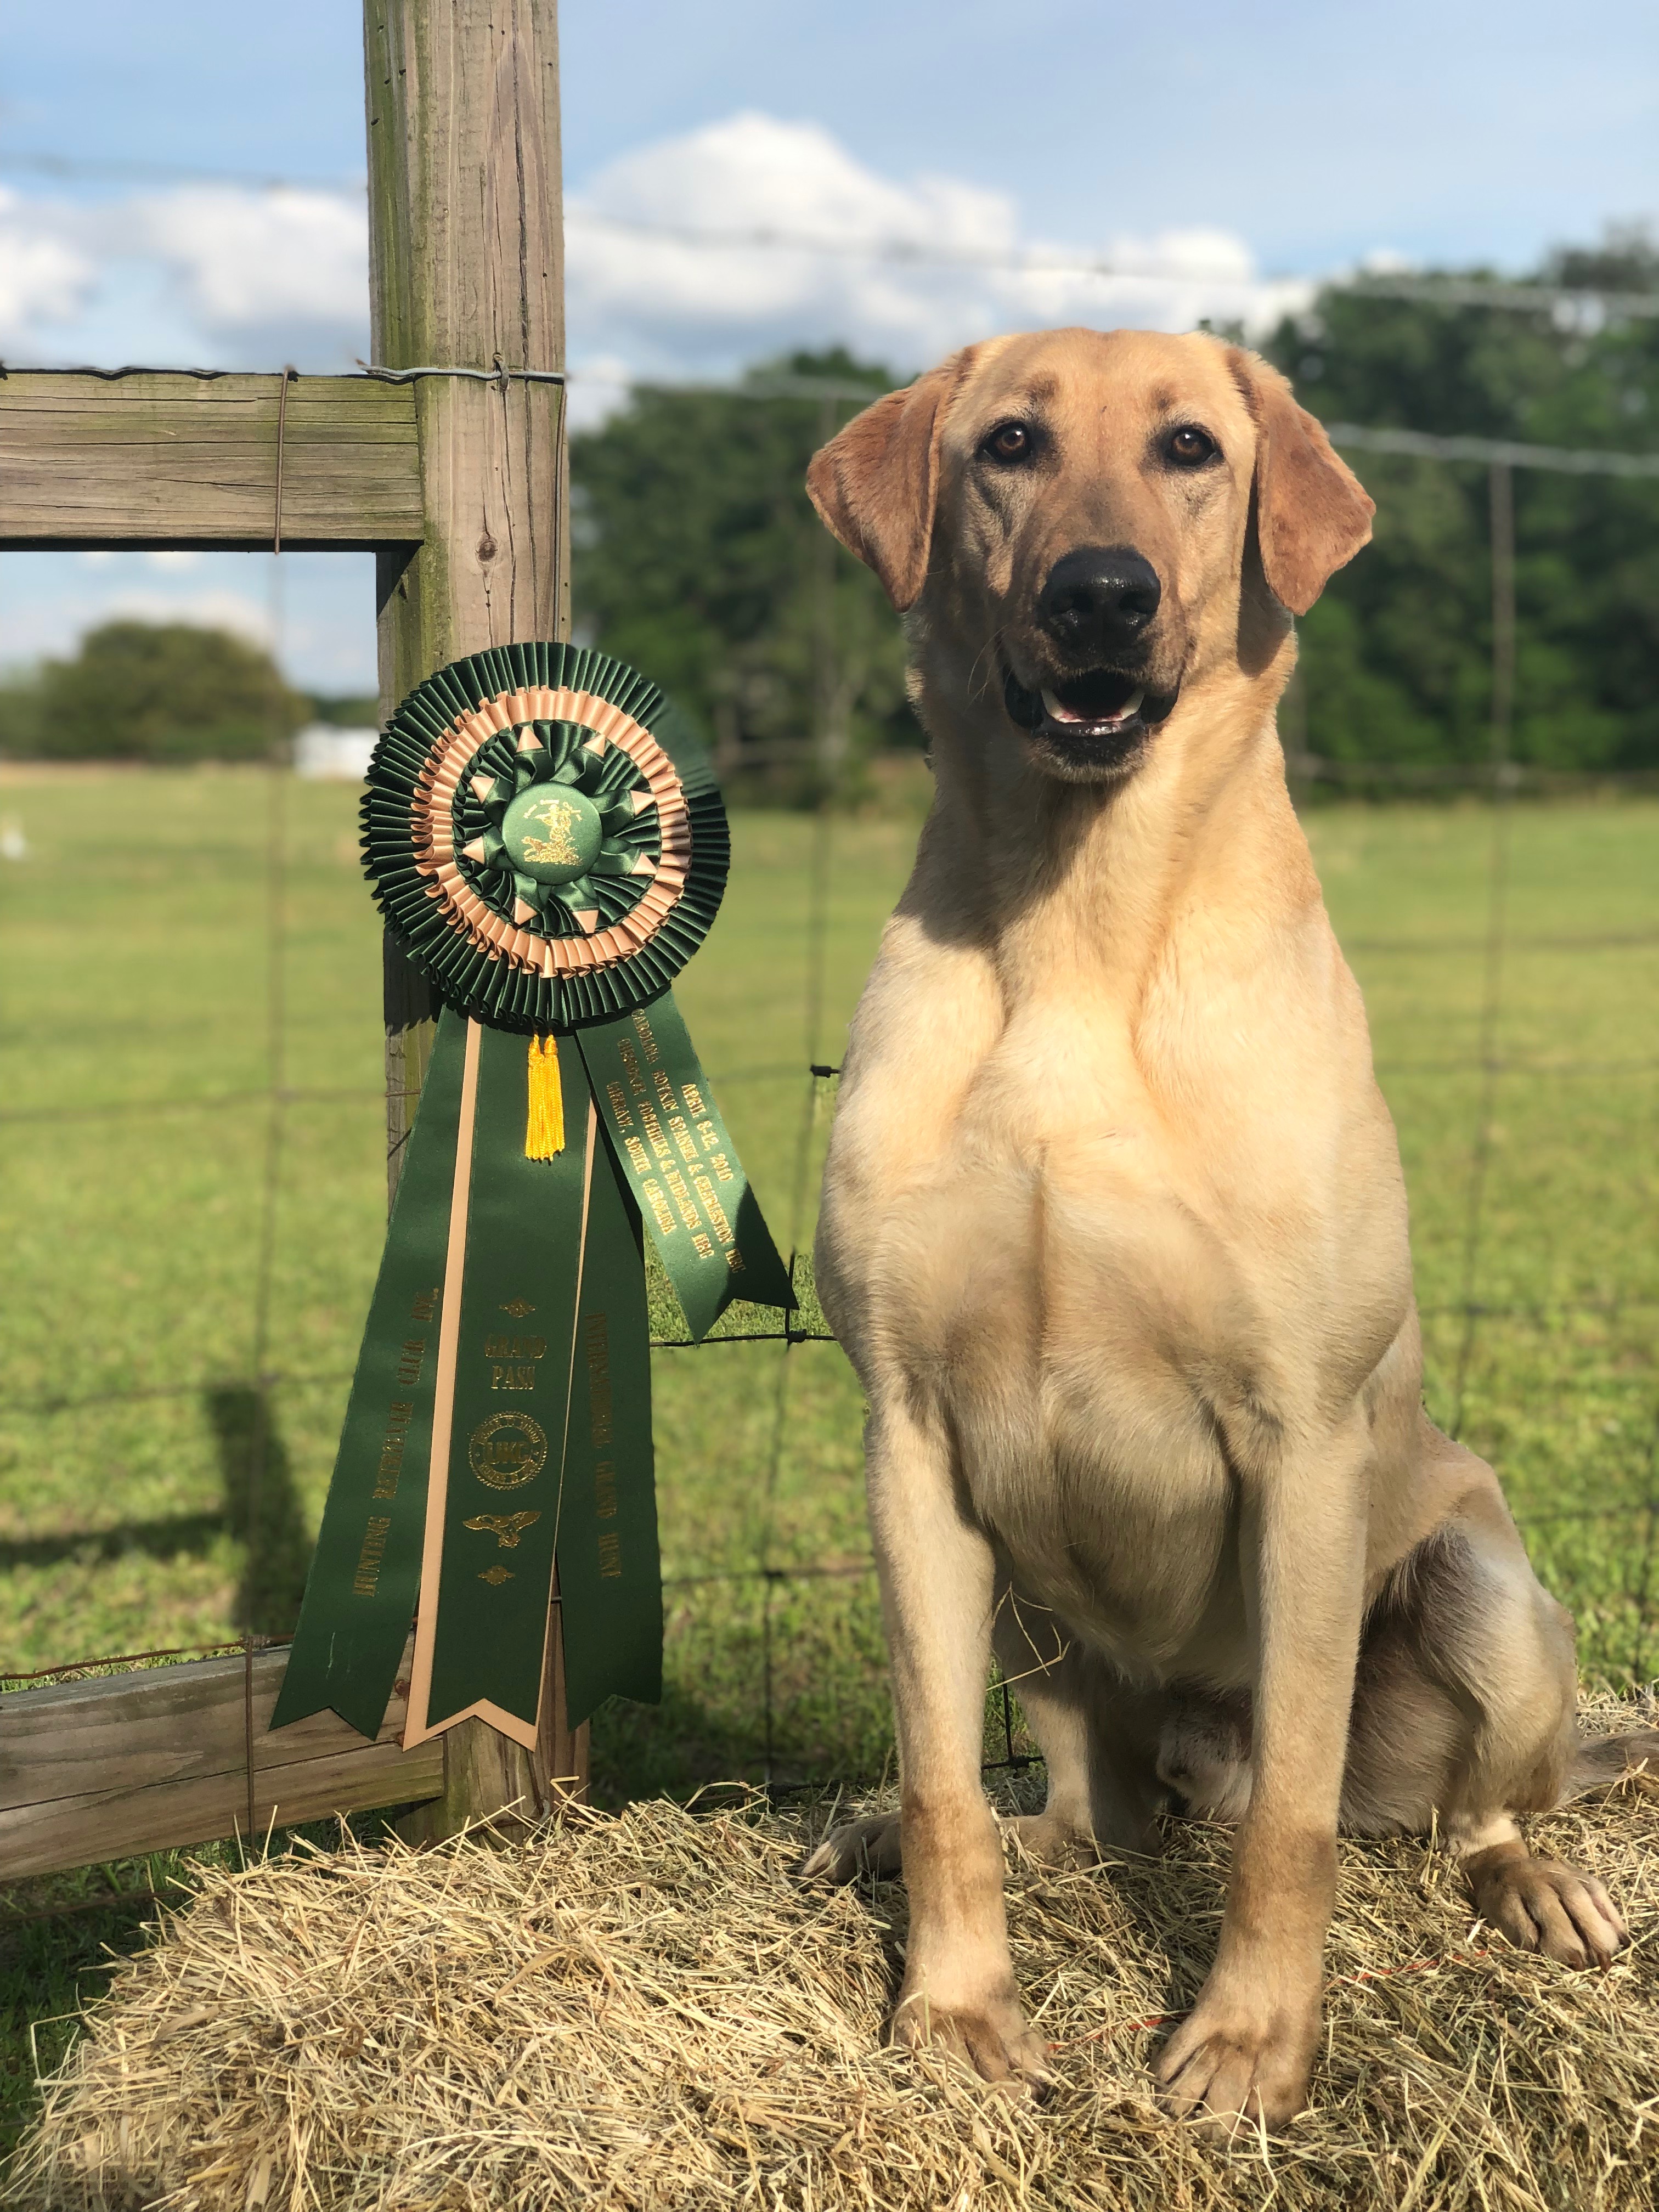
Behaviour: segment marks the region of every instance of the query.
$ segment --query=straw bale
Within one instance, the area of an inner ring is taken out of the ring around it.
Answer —
[[[1640,1777],[1611,1799],[1535,1822],[1536,1844],[1596,1872],[1622,1904],[1637,1942],[1607,1973],[1574,1973],[1513,1950],[1472,1921],[1457,1871],[1429,1844],[1347,1845],[1329,1958],[1328,2033],[1310,2110],[1279,2136],[1220,2147],[1157,2112],[1146,2061],[1203,1977],[1221,1908],[1229,1838],[1218,1829],[1172,1823],[1165,1856],[1058,1874],[1011,1863],[1009,1914],[1019,1982],[1053,2051],[1057,2086],[1040,2106],[1007,2098],[943,2063],[880,2047],[906,1933],[903,1887],[803,1888],[793,1872],[831,1808],[782,1814],[750,1794],[575,1816],[507,1847],[473,1837],[432,1851],[346,1847],[202,1873],[196,1892],[94,2007],[0,2192],[20,2212],[543,2212],[562,2205],[678,2212],[741,2205],[769,2212],[1000,2212],[1008,2207],[1134,2208],[1134,2212],[1347,2206],[1401,2212],[1650,2212],[1659,2191],[1659,2051],[1654,2009],[1659,1795]]]

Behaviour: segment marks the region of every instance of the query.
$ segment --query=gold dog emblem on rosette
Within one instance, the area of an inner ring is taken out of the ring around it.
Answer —
[[[554,644],[524,644],[469,657],[428,678],[397,710],[375,750],[362,809],[365,866],[391,935],[427,980],[440,1009],[434,1050],[402,1174],[298,1632],[272,1726],[330,1706],[368,1735],[380,1730],[410,1625],[417,1617],[405,1744],[477,1714],[528,1746],[537,1740],[551,1584],[557,1573],[570,1723],[609,1695],[660,1696],[661,1629],[642,1240],[650,1234],[696,1341],[734,1297],[788,1310],[793,1293],[671,993],[672,981],[707,935],[724,891],[730,848],[721,798],[701,746],[657,686],[609,656]],[[489,1509],[502,1492],[518,1492],[526,1509],[505,1518]],[[510,1522],[513,1569],[495,1563]]]

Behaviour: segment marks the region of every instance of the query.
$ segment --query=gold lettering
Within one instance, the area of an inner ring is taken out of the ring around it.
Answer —
[[[651,1207],[659,1228],[665,1236],[674,1233],[678,1224],[659,1184],[653,1178],[642,1184],[642,1194]]]
[[[538,1369],[534,1364],[492,1363],[491,1390],[532,1390],[536,1388]]]
[[[641,1120],[652,1148],[659,1161],[670,1158],[672,1148],[664,1135],[658,1117],[649,1106],[641,1105],[640,1111]]]
[[[630,1091],[636,1097],[644,1096],[647,1087],[637,1055],[632,1045],[624,1039],[618,1042],[619,1056],[622,1060]]]
[[[419,1383],[427,1339],[423,1338],[404,1340],[402,1346],[397,1373],[397,1382],[405,1386],[414,1386]]]
[[[688,1084],[684,1086],[683,1093],[688,1112],[695,1118],[700,1120],[706,1114],[707,1109],[700,1090],[696,1085]]]
[[[678,1115],[669,1116],[668,1126],[681,1156],[688,1164],[696,1165],[700,1157],[696,1145],[683,1117]]]
[[[354,1594],[371,1597],[375,1595],[378,1576],[388,1533],[392,1525],[390,1516],[369,1516],[365,1536],[353,1583]]]
[[[613,1406],[610,1377],[607,1316],[602,1312],[591,1315],[585,1325],[585,1355],[589,1386],[591,1437],[596,1449],[607,1445],[611,1441]]]
[[[653,1064],[659,1057],[659,1051],[647,1017],[642,1009],[636,1009],[633,1016],[634,1025],[647,1061]]]
[[[546,1341],[544,1337],[498,1335],[487,1336],[483,1356],[490,1360],[538,1360],[545,1355]]]
[[[665,1173],[665,1179],[674,1199],[682,1219],[689,1230],[695,1231],[701,1226],[700,1216],[688,1190],[684,1178],[677,1170],[671,1168]]]
[[[417,1294],[413,1302],[412,1318],[419,1322],[428,1323],[434,1317],[440,1292],[435,1289]]]
[[[622,1085],[613,1080],[606,1085],[606,1096],[611,1108],[613,1117],[619,1129],[631,1128],[634,1125],[632,1116],[628,1109]]]
[[[620,1540],[613,1532],[601,1532],[599,1538],[601,1578],[621,1578],[622,1570]]]
[[[613,1519],[617,1512],[616,1480],[613,1463],[606,1459],[597,1463],[595,1469],[595,1503],[596,1516],[600,1519]]]
[[[651,1160],[643,1143],[638,1137],[629,1136],[624,1139],[632,1168],[637,1176],[643,1176],[650,1171]]]
[[[693,1183],[723,1247],[728,1246],[735,1241],[729,1220],[708,1176],[699,1174],[693,1176]]]
[[[693,1237],[694,1245],[700,1255],[706,1257],[714,1255],[714,1248],[713,1242],[706,1233],[700,1231]]]
[[[386,1430],[380,1454],[373,1496],[377,1498],[391,1498],[396,1494],[407,1429],[415,1412],[412,1401],[393,1401],[389,1408]]]

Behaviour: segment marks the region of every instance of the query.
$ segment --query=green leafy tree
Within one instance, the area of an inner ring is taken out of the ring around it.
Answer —
[[[307,715],[307,702],[286,684],[268,653],[224,631],[184,624],[116,621],[87,633],[73,659],[46,661],[35,681],[31,750],[40,758],[126,759],[160,763],[264,758],[283,744]]]
[[[1302,626],[1308,747],[1318,756],[1352,762],[1470,765],[1486,759],[1490,744],[1492,615],[1488,472],[1484,466],[1353,452],[1348,457],[1378,503],[1373,545],[1336,577]],[[1331,288],[1320,295],[1311,315],[1284,322],[1266,349],[1294,380],[1299,400],[1323,420],[1580,448],[1659,452],[1659,319],[1605,319],[1406,303]],[[1514,473],[1517,620],[1515,757],[1544,768],[1598,771],[1659,769],[1659,482],[1516,470]],[[1636,233],[1595,251],[1564,250],[1539,272],[1542,283],[1610,291],[1659,292],[1659,249]]]
[[[920,732],[905,701],[902,641],[875,577],[828,540],[803,489],[811,454],[860,404],[763,393],[788,378],[856,382],[875,398],[899,380],[842,351],[796,356],[755,370],[732,392],[638,387],[622,412],[572,441],[574,580],[578,629],[662,682],[701,723],[727,780],[768,781],[781,795],[804,796],[872,750],[919,744]]]

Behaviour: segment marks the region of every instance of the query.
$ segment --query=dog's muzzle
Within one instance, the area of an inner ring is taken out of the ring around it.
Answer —
[[[1103,665],[1030,688],[1008,669],[1004,672],[1004,702],[1012,721],[1034,738],[1060,768],[1099,773],[1129,767],[1152,732],[1173,711],[1176,694],[1156,691],[1138,673]]]

